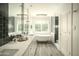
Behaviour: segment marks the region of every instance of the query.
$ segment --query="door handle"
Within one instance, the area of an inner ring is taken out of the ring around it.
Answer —
[[[76,30],[76,26],[74,26],[74,30]]]
[[[79,10],[75,9],[77,10],[73,10],[73,12],[77,12]]]

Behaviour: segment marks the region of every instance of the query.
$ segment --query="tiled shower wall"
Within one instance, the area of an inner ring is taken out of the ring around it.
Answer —
[[[0,3],[0,46],[3,45],[9,41],[9,39],[7,39],[8,35],[8,3]]]

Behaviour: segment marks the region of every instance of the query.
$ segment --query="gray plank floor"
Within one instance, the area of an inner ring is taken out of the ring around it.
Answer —
[[[42,42],[43,43],[39,42],[38,44],[36,40],[33,40],[32,42],[26,50],[23,55],[24,56],[63,56],[63,55],[52,43],[48,43],[44,42],[46,43]]]

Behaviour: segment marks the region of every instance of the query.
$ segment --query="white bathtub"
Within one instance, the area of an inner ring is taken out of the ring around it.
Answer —
[[[35,35],[34,38],[35,39],[39,41],[52,41],[53,43],[54,39],[54,34],[48,34],[44,35],[46,34],[42,35],[43,34],[39,35]]]

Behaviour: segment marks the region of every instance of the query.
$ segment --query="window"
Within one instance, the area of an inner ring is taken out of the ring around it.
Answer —
[[[41,31],[41,24],[35,24],[35,31]]]
[[[18,31],[22,31],[22,24],[18,24]]]
[[[14,32],[15,30],[15,18],[13,17],[9,17],[8,24],[8,28],[9,32]]]
[[[48,29],[48,24],[35,24],[35,31],[40,31],[38,32],[43,31],[47,31]]]
[[[42,24],[42,31],[47,31],[48,29],[48,24]]]

